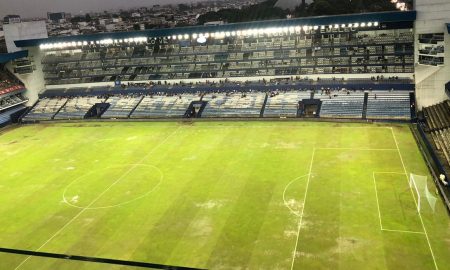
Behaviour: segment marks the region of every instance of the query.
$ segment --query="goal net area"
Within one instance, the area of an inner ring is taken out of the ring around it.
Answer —
[[[416,193],[418,201],[417,204],[417,210],[420,212],[424,206],[424,202],[429,205],[433,212],[435,211],[435,207],[437,200],[437,199],[429,190],[427,184],[427,177],[413,174],[410,174],[409,185],[410,183],[410,188]]]

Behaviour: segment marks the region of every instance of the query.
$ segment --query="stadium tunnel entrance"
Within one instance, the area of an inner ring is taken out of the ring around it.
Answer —
[[[304,99],[298,102],[298,110],[297,115],[298,117],[313,118],[319,117],[322,103],[322,101],[318,99]]]
[[[103,113],[110,107],[110,103],[97,103],[91,107],[88,111],[84,117],[85,118],[100,118]]]
[[[200,118],[202,113],[205,108],[207,104],[207,102],[205,101],[192,101],[185,113],[184,117],[187,118]]]

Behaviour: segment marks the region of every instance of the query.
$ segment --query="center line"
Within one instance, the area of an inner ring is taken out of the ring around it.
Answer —
[[[295,261],[297,248],[298,246],[299,237],[301,229],[303,216],[308,190],[309,185],[310,181],[313,164],[315,153],[316,149],[314,147],[311,160],[310,165],[307,183],[306,186],[305,195],[304,197],[302,210],[300,214],[300,219],[299,219],[297,235],[295,247],[293,253],[292,263],[291,266],[291,270],[293,269]]]

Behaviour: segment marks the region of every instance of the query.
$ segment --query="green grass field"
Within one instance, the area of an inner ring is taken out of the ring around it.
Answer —
[[[412,173],[429,176],[429,186],[435,191],[426,166],[408,125],[392,125],[285,122],[198,122],[193,124],[124,122],[120,123],[75,123],[30,125],[4,130],[0,136],[0,247],[147,262],[179,266],[216,269],[447,269],[450,264],[450,219],[439,197],[435,212],[424,202],[420,216],[416,208],[415,198],[409,187],[407,174]],[[132,269],[128,267],[0,253],[0,269],[52,269]]]

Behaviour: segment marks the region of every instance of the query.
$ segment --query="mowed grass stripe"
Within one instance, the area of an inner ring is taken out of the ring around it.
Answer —
[[[81,212],[79,208],[75,215],[65,216],[61,213],[52,214],[51,218],[57,216],[58,219],[46,219],[45,224],[34,229],[29,235],[38,236],[30,239],[36,239],[38,242],[38,247],[44,247],[42,243],[46,244],[55,235],[55,231],[57,232],[63,228],[65,229],[65,227],[68,223],[73,221],[76,216]],[[55,200],[61,204],[62,197],[60,191],[58,191],[58,196],[52,196],[53,203],[55,203]],[[174,128],[170,128],[170,133],[162,133],[164,137],[173,132]],[[158,135],[154,137],[156,144],[160,140]],[[63,211],[67,211],[67,207],[63,207]],[[34,247],[31,249],[34,250],[38,248]],[[81,139],[80,144],[84,143]],[[86,152],[91,153],[91,150]],[[65,185],[69,184],[66,181]],[[79,148],[82,148],[81,144]],[[65,179],[62,176],[61,179]],[[86,129],[82,131],[87,131]],[[151,145],[151,141],[149,144]],[[140,156],[137,157],[141,158]],[[26,240],[27,238],[23,239]]]
[[[376,125],[315,123],[241,122],[197,123],[182,126],[180,132],[145,161],[164,171],[164,181],[155,193],[129,205],[101,210],[86,211],[58,237],[47,246],[49,251],[74,253],[121,259],[146,260],[150,262],[216,269],[246,268],[251,269],[289,269],[296,238],[290,232],[296,229],[298,220],[284,204],[282,195],[287,184],[297,177],[307,173],[313,148],[326,148],[313,167],[316,174],[312,179],[305,210],[304,223],[299,240],[298,256],[294,269],[330,268],[335,269],[365,269],[370,268],[387,269],[406,265],[412,269],[420,267],[428,269],[431,260],[420,234],[414,234],[415,239],[400,233],[380,231],[371,171],[398,171],[402,166],[397,156],[390,151],[354,151],[350,149],[390,149],[393,145],[389,128]],[[46,126],[52,130],[29,137],[30,141],[54,141],[56,152],[42,150],[48,157],[45,162],[35,163],[30,160],[23,164],[27,177],[38,172],[52,180],[25,180],[38,185],[48,182],[36,190],[40,193],[61,195],[63,187],[80,171],[89,171],[95,168],[106,168],[112,164],[132,163],[134,159],[145,155],[145,149],[150,149],[153,138],[165,130],[177,128],[177,123],[88,123]],[[9,208],[0,208],[10,217],[15,215],[24,217],[17,225],[40,235],[29,234],[18,238],[20,245],[37,242],[48,224],[39,221],[58,219],[57,215],[69,215],[58,210],[71,208],[52,199],[42,200],[30,190],[28,195],[35,196],[34,203],[40,203],[42,208],[33,221],[29,221],[21,213],[30,207],[20,198],[20,182],[10,175],[20,161],[12,155],[7,168],[1,169],[9,177],[3,182],[14,185],[19,204],[12,204],[13,196],[0,199]],[[442,239],[448,237],[448,217],[440,203],[435,214],[423,213],[424,221],[429,231],[431,242],[436,251],[437,263],[444,266],[450,260],[446,253],[450,245]],[[401,151],[405,148],[405,164],[408,169],[427,172],[408,127],[396,126]],[[77,269],[57,261],[46,262],[31,258],[21,269]],[[306,182],[299,181],[290,186],[287,194],[291,204],[300,210]],[[16,263],[16,259],[1,255],[0,268],[7,269]],[[106,204],[118,200],[105,196],[99,203]],[[104,269],[97,265],[82,265],[88,269]],[[18,221],[5,218],[1,222],[12,224]],[[111,190],[110,196],[120,196],[119,190]],[[51,162],[56,155],[63,156],[63,160]],[[0,135],[0,146],[5,138]],[[20,128],[14,131],[20,136]],[[49,166],[53,166],[51,170],[43,170]],[[10,233],[15,229],[11,224]],[[318,243],[324,243],[322,249]]]

